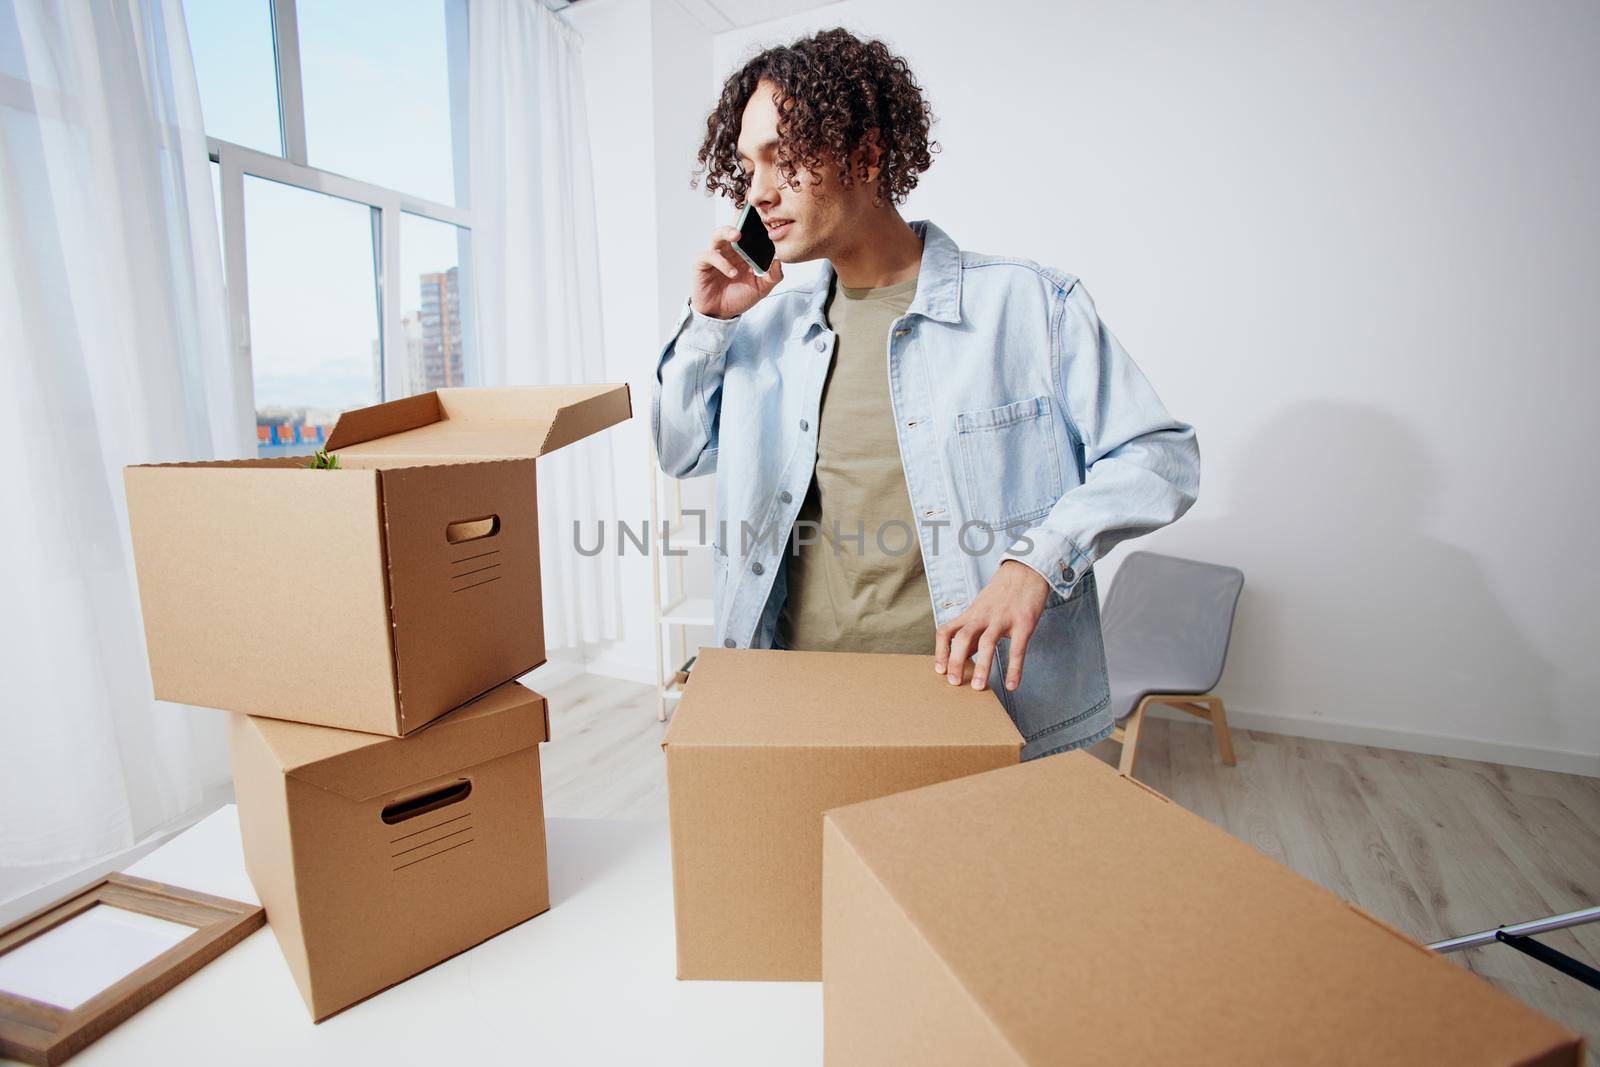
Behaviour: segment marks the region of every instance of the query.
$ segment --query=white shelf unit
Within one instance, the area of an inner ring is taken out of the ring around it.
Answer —
[[[650,549],[655,624],[658,721],[665,722],[670,708],[682,696],[682,668],[699,650],[689,647],[688,631],[692,628],[712,628],[715,624],[711,591],[694,592],[689,589],[688,561],[694,553],[709,554],[714,521],[708,513],[703,531],[698,518],[686,519],[683,504],[683,482],[661,472],[653,442],[646,443],[651,490]],[[668,533],[665,542],[660,536],[664,527]]]

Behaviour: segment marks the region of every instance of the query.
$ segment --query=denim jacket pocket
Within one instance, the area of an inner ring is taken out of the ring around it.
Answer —
[[[999,530],[1025,524],[1044,516],[1062,496],[1064,488],[1051,414],[1051,399],[1044,395],[995,407],[956,413],[956,429],[971,517]]]

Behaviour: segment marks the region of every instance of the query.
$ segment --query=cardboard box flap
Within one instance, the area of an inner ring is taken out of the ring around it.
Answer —
[[[1021,747],[1022,739],[994,693],[951,684],[932,670],[929,656],[708,648],[700,653],[662,745],[771,746],[978,746]]]
[[[250,721],[286,774],[357,801],[392,793],[412,784],[452,773],[549,740],[546,698],[510,681],[403,738],[384,737],[281,720],[254,718]]]
[[[1024,1063],[1057,1062],[1062,1049],[1093,1048],[1099,1062],[1482,1064],[1569,1062],[1578,1037],[1518,1001],[1158,794],[1137,787],[1091,756],[1078,751],[832,810],[825,830],[861,862]]]
[[[341,414],[327,445],[329,450],[358,461],[418,464],[512,458],[533,458],[560,448],[631,417],[631,401],[628,384],[478,388],[447,388]]]

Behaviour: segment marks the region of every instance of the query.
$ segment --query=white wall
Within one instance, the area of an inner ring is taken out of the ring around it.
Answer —
[[[711,60],[712,34],[670,0],[585,0],[562,14],[584,39],[584,81],[593,157],[605,328],[606,378],[630,382],[635,418],[614,430],[619,514],[607,517],[607,551],[615,551],[618,521],[635,530],[650,516],[649,418],[655,357],[686,293],[690,251],[702,244],[713,223],[712,202],[688,184]],[[556,667],[578,667],[599,673],[654,684],[656,650],[649,560],[629,543],[622,558],[623,634],[617,642],[551,655]],[[707,489],[696,485],[687,495],[690,506],[703,502]],[[592,543],[593,527],[585,527],[586,544]]]
[[[658,311],[660,328],[655,344],[646,355],[648,377],[653,382],[654,358],[688,296],[691,256],[707,245],[721,205],[702,189],[689,187],[704,130],[706,114],[715,99],[705,88],[713,60],[713,34],[673,0],[657,0],[654,6],[657,199],[659,210],[657,261],[662,297]],[[709,549],[687,550],[680,545],[673,550],[689,553],[680,561],[663,560],[667,596],[680,589],[695,596],[710,596],[711,568]],[[677,642],[667,650],[668,664],[678,665],[715,636],[710,627],[668,628],[665,639]],[[676,486],[683,508],[704,510],[708,522],[714,521],[714,476],[683,481]],[[688,536],[698,536],[697,523],[691,518]]]
[[[1290,732],[1600,773],[1599,571],[1587,549],[1600,522],[1600,493],[1590,454],[1600,373],[1600,272],[1594,252],[1600,227],[1600,7],[1552,1],[1527,18],[1506,5],[1222,5],[851,0],[795,18],[716,35],[705,92],[678,93],[688,137],[714,101],[713,88],[753,48],[836,23],[882,37],[908,58],[931,96],[943,151],[904,210],[908,218],[932,217],[966,248],[1025,255],[1075,272],[1174,413],[1197,425],[1204,464],[1201,500],[1180,523],[1113,553],[1100,567],[1102,591],[1133,546],[1238,565],[1247,576],[1223,693],[1237,722]],[[693,250],[662,230],[657,289],[682,299],[671,265]],[[653,344],[626,349],[646,385]],[[644,0],[586,0],[572,14],[619,4],[641,9]]]

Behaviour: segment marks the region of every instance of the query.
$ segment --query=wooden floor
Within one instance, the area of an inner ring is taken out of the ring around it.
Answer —
[[[1600,779],[1239,730],[1233,731],[1238,766],[1227,768],[1217,761],[1208,725],[1147,718],[1137,777],[1223,829],[1401,930],[1425,942],[1600,903]],[[660,820],[667,817],[664,765],[651,688],[582,674],[545,690],[551,701],[552,740],[543,750],[548,815]],[[1450,958],[1588,1038],[1590,1065],[1600,1064],[1600,994],[1501,945],[1455,953]],[[1600,963],[1600,923],[1540,936],[1540,941],[1592,964]],[[1108,741],[1092,751],[1113,764],[1119,748]]]

